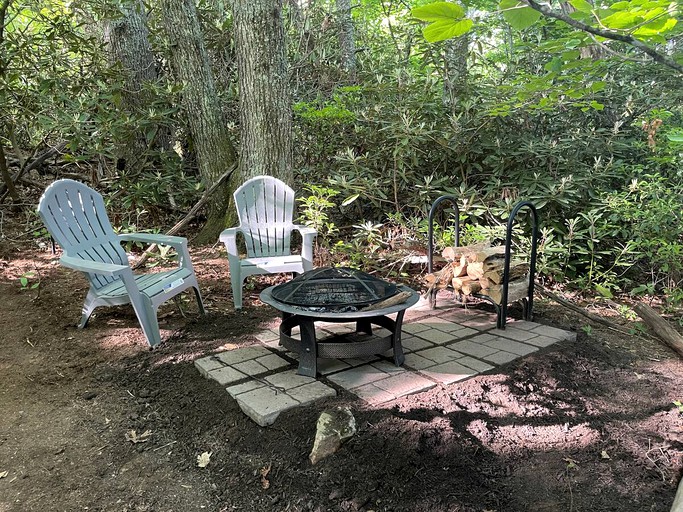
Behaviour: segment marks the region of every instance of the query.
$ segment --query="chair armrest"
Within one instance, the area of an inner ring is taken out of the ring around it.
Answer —
[[[235,239],[237,233],[242,232],[242,231],[241,227],[234,227],[232,228],[228,228],[222,231],[220,234],[219,240],[224,243],[226,243],[231,239]]]
[[[234,227],[232,228],[228,228],[222,231],[220,235],[219,240],[224,243],[227,251],[229,260],[236,262],[239,258],[239,253],[237,247],[236,235],[243,230],[239,227]]]
[[[126,234],[119,234],[118,236],[121,241],[133,241],[151,243],[162,245],[168,245],[177,249],[187,245],[187,239],[183,237],[165,235],[148,233],[130,233]]]
[[[303,236],[308,236],[313,235],[314,237],[317,236],[317,231],[313,228],[308,227],[304,225],[292,225],[293,229],[297,230]]]
[[[66,255],[62,255],[59,260],[61,264],[68,268],[84,272],[96,273],[97,274],[114,277],[122,274],[127,271],[132,272],[129,266],[125,265],[119,265],[111,263],[96,262]]]

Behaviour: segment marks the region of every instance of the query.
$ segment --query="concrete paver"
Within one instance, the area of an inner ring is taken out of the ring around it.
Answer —
[[[425,391],[439,384],[451,385],[484,372],[493,371],[498,366],[563,341],[575,341],[577,334],[530,321],[509,321],[504,330],[496,329],[496,316],[446,304],[450,299],[446,298],[437,303],[438,307],[433,311],[421,300],[416,307],[406,311],[402,342],[406,361],[401,368],[394,365],[392,351],[376,356],[342,359],[318,359],[319,379],[296,375],[297,354],[289,352],[279,345],[278,329],[267,329],[256,333],[258,345],[230,350],[197,359],[194,363],[200,374],[221,384],[249,417],[262,426],[270,425],[285,411],[335,396],[336,392],[330,383],[353,393],[369,405],[379,405],[412,393]],[[320,336],[338,336],[354,332],[354,323],[342,324],[329,322],[320,326]],[[389,335],[377,327],[375,334]],[[237,347],[228,343],[225,348]]]

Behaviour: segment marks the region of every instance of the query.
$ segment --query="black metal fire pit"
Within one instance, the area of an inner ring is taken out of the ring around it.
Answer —
[[[282,321],[280,327],[280,344],[299,355],[299,365],[298,374],[313,377],[317,376],[317,358],[352,358],[384,353],[392,349],[396,366],[403,365],[404,359],[401,343],[401,328],[405,310],[417,302],[420,296],[408,287],[392,284],[360,271],[352,269],[326,267],[305,272],[287,283],[268,288],[260,294],[261,300],[282,312]],[[346,336],[338,335],[330,341],[316,339],[315,321],[356,324],[356,332]],[[401,292],[408,292],[408,299],[402,303],[383,307],[378,303]],[[390,335],[384,337],[372,336],[372,324],[389,330]],[[292,337],[292,328],[300,326],[300,339]],[[396,318],[392,319],[387,316],[396,313]]]

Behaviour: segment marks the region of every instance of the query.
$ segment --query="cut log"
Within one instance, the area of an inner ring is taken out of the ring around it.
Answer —
[[[491,241],[485,241],[480,243],[467,246],[455,247],[448,247],[442,252],[442,256],[448,260],[454,261],[459,260],[462,255],[466,256],[471,261],[477,261],[470,258],[474,255],[491,247]]]
[[[484,261],[482,266],[485,271],[498,269],[504,267],[504,255],[498,255],[496,256],[492,256],[488,258]]]
[[[404,291],[397,294],[381,301],[370,305],[366,307],[361,309],[361,311],[371,311],[386,308],[406,302],[410,298],[412,294],[409,292]]]
[[[632,307],[648,326],[654,334],[655,334],[680,356],[683,357],[683,337],[664,319],[651,307],[642,303],[637,303]]]
[[[485,276],[481,278],[480,277],[479,282],[482,288],[490,288],[496,284],[497,283],[494,283],[486,277]]]
[[[467,275],[467,271],[468,263],[467,258],[463,255],[460,259],[459,263],[453,262],[453,277],[461,277]]]
[[[446,247],[442,252],[442,257],[447,260],[450,261],[454,261],[460,256],[455,252],[459,249],[458,248],[452,247]]]
[[[515,281],[510,281],[508,285],[508,304],[527,297],[529,285],[528,279],[522,279]],[[502,304],[503,285],[499,284],[498,285],[494,285],[488,288],[482,288],[481,293],[491,298],[496,304]]]
[[[466,271],[468,276],[473,279],[479,279],[484,276],[483,263],[481,262],[470,262],[467,264]]]
[[[471,280],[471,281],[465,284],[463,284],[462,289],[462,293],[466,295],[471,295],[479,292],[482,288],[480,282],[475,280]]]
[[[458,277],[452,279],[452,285],[455,291],[459,293],[462,293],[465,286],[469,286],[475,280],[469,277]]]
[[[493,247],[487,247],[477,251],[472,251],[467,254],[468,260],[472,262],[483,262],[489,259],[493,258],[497,259],[503,257],[505,253],[505,246],[495,246]]]
[[[527,274],[529,270],[529,265],[527,262],[517,261],[513,261],[510,263],[509,276],[508,280],[512,281]],[[502,262],[500,267],[484,271],[483,276],[484,277],[490,280],[495,284],[500,284],[503,282],[504,262]]]

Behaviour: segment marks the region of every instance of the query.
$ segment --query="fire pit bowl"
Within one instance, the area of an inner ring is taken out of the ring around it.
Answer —
[[[393,349],[394,363],[398,366],[403,365],[404,359],[401,343],[401,328],[405,310],[414,305],[419,299],[417,292],[405,286],[392,284],[354,269],[326,267],[305,272],[287,283],[265,289],[260,296],[262,301],[281,311],[282,319],[280,326],[280,344],[299,355],[298,374],[313,377],[317,377],[317,358],[353,358],[385,353]],[[336,335],[329,340],[325,339],[317,340],[315,326],[316,321],[356,324],[355,332],[347,335]],[[383,305],[385,300],[402,292],[408,298],[400,303]],[[372,328],[373,324],[387,329],[391,335],[382,337],[373,335]],[[300,326],[300,338],[292,337],[292,328]],[[396,313],[395,319],[386,316]]]

